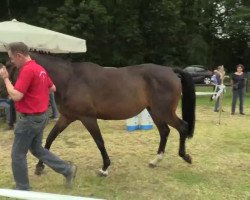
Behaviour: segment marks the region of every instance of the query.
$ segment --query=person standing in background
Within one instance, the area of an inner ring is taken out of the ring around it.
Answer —
[[[52,116],[50,118],[55,121],[57,121],[59,117],[59,114],[55,100],[54,93],[55,92],[51,92],[49,95],[50,99],[50,104],[52,112]]]
[[[223,85],[225,74],[224,66],[222,64],[220,67],[219,65],[215,71],[214,69],[214,75],[215,81],[214,81],[216,85],[215,87],[215,91],[214,92],[218,93],[221,89],[224,90],[224,87],[223,89],[221,88]],[[214,108],[214,112],[219,112],[220,106],[220,98],[221,100],[220,94],[216,99],[215,107]],[[216,94],[215,96],[217,96]]]
[[[16,121],[16,112],[14,102],[12,99],[10,99],[4,83],[1,78],[0,83],[0,106],[5,108],[5,112],[6,118],[8,125],[8,129],[13,129]]]
[[[231,78],[232,92],[233,93],[232,100],[231,114],[233,115],[235,114],[235,110],[238,97],[239,99],[239,107],[240,113],[241,115],[245,115],[243,106],[244,108],[243,102],[245,90],[246,82],[246,74],[242,71],[244,71],[244,67],[242,64],[238,64],[236,67],[236,71],[232,76]]]

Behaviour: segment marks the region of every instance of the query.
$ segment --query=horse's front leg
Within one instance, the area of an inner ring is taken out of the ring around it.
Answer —
[[[45,148],[49,150],[53,142],[62,131],[74,120],[69,120],[69,119],[62,115],[61,114],[58,120],[53,128],[50,132],[46,140]],[[40,175],[42,174],[45,167],[45,166],[41,160],[39,160],[38,164],[36,166],[35,173],[36,175]]]
[[[85,117],[81,120],[83,124],[89,132],[94,140],[97,146],[101,153],[103,160],[103,166],[101,170],[99,171],[101,176],[107,176],[108,174],[108,168],[110,165],[110,160],[105,147],[103,138],[102,137],[99,127],[97,123],[97,119],[95,118]]]

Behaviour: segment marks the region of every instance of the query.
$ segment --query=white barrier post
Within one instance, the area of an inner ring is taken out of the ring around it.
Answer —
[[[131,132],[132,131],[138,130],[139,128],[139,120],[138,116],[136,116],[131,118],[130,118],[126,120],[126,123],[127,131]]]
[[[140,114],[140,129],[143,130],[149,130],[153,128],[153,122],[151,117],[148,111],[146,110],[148,109],[144,109]]]

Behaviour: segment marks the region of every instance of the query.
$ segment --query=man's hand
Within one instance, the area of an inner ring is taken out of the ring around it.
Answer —
[[[24,94],[15,89],[14,87],[9,79],[9,74],[5,66],[4,65],[0,65],[0,75],[4,81],[5,84],[10,98],[14,101],[19,101],[23,98]]]
[[[5,66],[3,66],[0,70],[0,76],[3,78],[1,79],[9,78],[9,74]]]
[[[51,88],[49,88],[49,93],[56,92],[56,86],[53,84]]]

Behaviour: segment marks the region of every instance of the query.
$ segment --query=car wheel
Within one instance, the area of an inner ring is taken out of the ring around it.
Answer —
[[[204,78],[204,83],[206,84],[210,84],[211,82],[211,78],[207,77]]]

